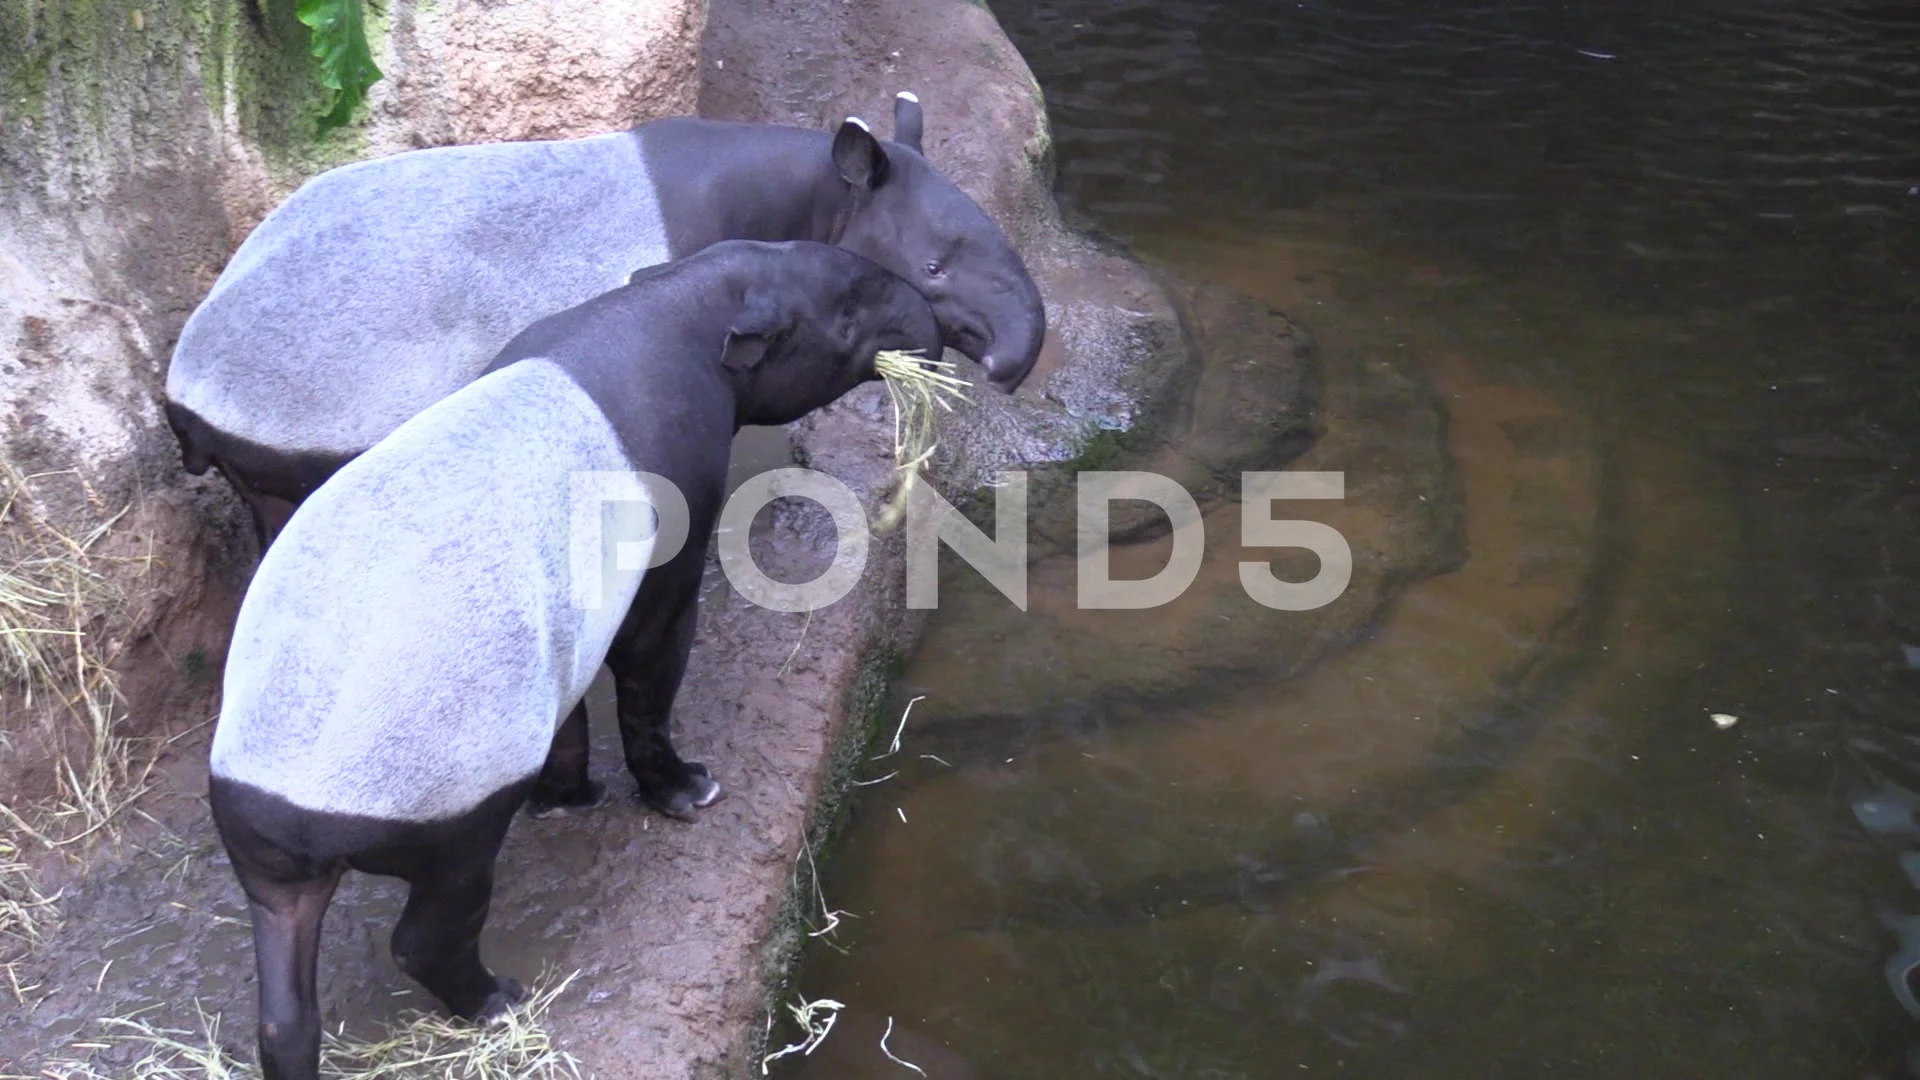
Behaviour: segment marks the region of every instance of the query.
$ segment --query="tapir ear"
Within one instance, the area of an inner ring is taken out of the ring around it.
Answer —
[[[855,187],[870,190],[876,189],[885,183],[888,177],[890,164],[883,148],[866,123],[857,117],[847,117],[836,133],[832,148],[832,157],[842,178]]]
[[[923,114],[922,107],[916,95],[910,91],[901,91],[895,97],[895,134],[894,141],[923,154]]]
[[[780,307],[768,301],[764,296],[749,294],[743,307],[729,326],[723,348],[722,363],[727,369],[738,372],[749,371],[758,365],[778,338],[790,328],[790,321]]]

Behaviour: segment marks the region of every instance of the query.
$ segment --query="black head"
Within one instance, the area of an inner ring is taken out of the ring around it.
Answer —
[[[936,360],[941,350],[940,329],[928,301],[897,275],[851,251],[812,242],[765,243],[739,242],[730,246],[753,249],[745,272],[735,276],[740,298],[726,334],[721,362],[735,388],[739,424],[784,424],[834,401],[853,388],[878,377],[874,361],[881,350],[919,351]]]
[[[1033,367],[1045,336],[1045,313],[1039,290],[1005,234],[978,205],[928,162],[920,151],[923,127],[921,105],[912,94],[896,98],[896,141],[882,143],[859,118],[847,118],[832,141],[832,159],[842,182],[848,185],[852,211],[837,243],[891,270],[927,298],[941,327],[943,342],[984,366],[990,383],[1009,393],[1018,387]]]

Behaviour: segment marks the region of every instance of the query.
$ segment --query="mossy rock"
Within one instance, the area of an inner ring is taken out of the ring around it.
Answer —
[[[205,125],[192,117],[197,112],[220,124],[236,122],[239,134],[260,147],[270,167],[286,176],[303,176],[362,156],[366,139],[356,128],[318,137],[316,121],[328,102],[307,28],[294,17],[292,5],[235,0],[25,0],[0,6],[0,109],[8,135],[5,173],[31,186],[69,187],[90,174],[115,175],[154,151],[163,156],[182,131]],[[369,34],[377,51],[385,42],[386,18],[369,19]]]

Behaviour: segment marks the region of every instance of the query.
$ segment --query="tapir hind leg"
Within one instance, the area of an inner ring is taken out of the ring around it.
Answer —
[[[378,858],[360,857],[350,860],[358,868],[400,877],[409,883],[410,895],[391,937],[392,955],[401,969],[435,995],[455,1017],[482,1022],[500,1015],[525,996],[525,988],[515,980],[494,975],[480,960],[479,939],[490,909],[495,865],[505,834],[520,800],[515,798],[501,810],[465,823],[461,835],[451,841],[385,853]]]
[[[261,549],[263,553],[284,529],[298,506],[292,500],[270,495],[257,495],[253,509],[257,528],[262,540]]]
[[[524,987],[515,980],[493,974],[480,959],[479,938],[489,911],[493,882],[493,867],[489,865],[445,870],[412,878],[409,899],[391,937],[392,953],[399,967],[437,997],[454,1016],[481,1022],[504,1014],[510,1006],[526,997]]]
[[[284,528],[297,507],[292,501],[260,492],[242,476],[240,470],[216,457],[215,463],[247,509],[254,527],[260,555],[263,557],[273,541]]]
[[[687,664],[697,623],[698,605],[689,597],[672,619],[665,633],[648,643],[612,650],[606,660],[615,682],[619,722],[627,765],[638,786],[637,797],[654,810],[684,820],[691,820],[695,809],[711,806],[724,792],[703,764],[681,760],[671,741],[670,723],[672,707]]]
[[[313,1080],[317,1079],[321,1023],[317,997],[317,961],[322,923],[342,871],[338,867],[320,877],[302,880],[279,880],[261,868],[236,857],[233,867],[250,901],[258,975],[259,1018],[258,1041],[260,1061],[265,1080]]]
[[[573,809],[584,809],[600,805],[605,799],[605,787],[589,778],[589,734],[587,709],[584,699],[569,714],[559,727],[542,770],[527,800],[527,812],[534,817],[548,817]]]

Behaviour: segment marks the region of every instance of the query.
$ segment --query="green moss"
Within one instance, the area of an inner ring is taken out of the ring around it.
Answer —
[[[77,62],[89,66],[112,63],[121,51],[116,41],[118,27],[102,27],[102,0],[28,0],[0,5],[0,40],[7,44],[0,52],[0,85],[10,115],[39,121],[46,117],[57,88],[73,83],[68,67]],[[103,95],[98,78],[81,78],[77,90],[95,106],[87,111],[98,114]]]
[[[855,770],[866,757],[876,733],[888,717],[891,685],[904,669],[904,657],[890,647],[876,646],[864,658],[843,702],[844,725],[830,752],[827,776],[810,818],[808,840],[817,859],[835,842],[846,819]]]
[[[187,39],[200,43],[200,54],[196,66],[204,99],[211,114],[218,116],[224,111],[226,82],[224,75],[228,59],[234,47],[231,21],[217,18],[214,4],[192,6],[181,12],[181,27]]]
[[[1128,459],[1148,451],[1152,440],[1144,424],[1137,424],[1131,428],[1124,429],[1089,427],[1073,456],[1060,466],[1071,477],[1085,471],[1101,471],[1115,469],[1125,465]]]
[[[111,140],[130,136],[136,144],[165,139],[167,118],[183,105],[202,105],[214,117],[233,115],[243,135],[263,149],[270,167],[290,181],[364,155],[367,141],[359,128],[316,139],[316,121],[327,99],[306,27],[294,17],[291,3],[263,2],[255,23],[251,0],[2,0],[0,10],[0,104],[10,138],[25,128],[39,142],[64,148],[40,158],[85,167]],[[367,28],[377,54],[385,52],[392,19],[385,9]],[[193,85],[188,75],[197,74],[202,102],[182,102],[174,88]]]
[[[766,1007],[776,1011],[786,994],[792,970],[808,932],[818,928],[816,872],[845,825],[854,775],[890,711],[890,687],[904,669],[904,656],[886,645],[875,645],[865,655],[843,701],[845,722],[831,750],[826,779],[811,813],[804,841],[813,858],[802,855],[796,862],[771,933],[762,952]],[[766,1052],[764,1031],[755,1031],[754,1061]]]
[[[50,53],[32,47],[34,25],[30,11],[23,5],[0,5],[0,39],[10,43],[0,52],[0,104],[12,118],[37,118],[43,115],[49,77]]]
[[[1042,190],[1052,191],[1057,167],[1056,147],[1052,134],[1044,91],[1038,81],[1029,76],[1035,113],[1035,134],[1025,148],[1029,160]]]

